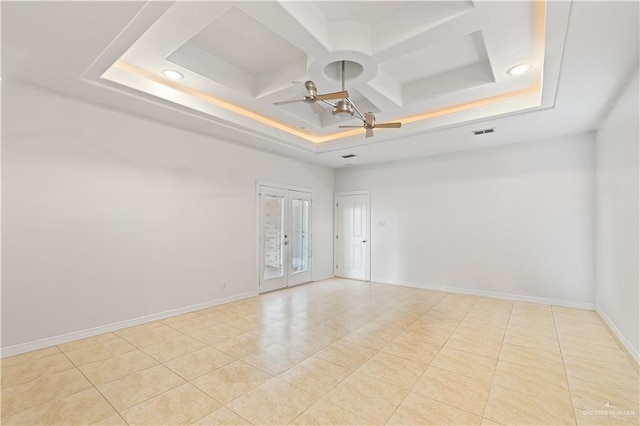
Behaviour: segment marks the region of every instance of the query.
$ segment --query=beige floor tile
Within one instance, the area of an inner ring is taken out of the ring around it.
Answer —
[[[114,380],[121,378],[138,371],[143,370],[158,364],[158,362],[138,349],[111,357],[104,360],[80,366],[79,368],[94,385],[101,385]]]
[[[363,333],[360,329],[343,337],[342,340],[365,347],[376,350],[379,350],[389,343],[386,336],[382,334],[369,331],[364,331]]]
[[[38,359],[43,358],[60,353],[60,350],[55,346],[45,348],[25,353],[7,357],[1,359],[0,363],[3,369],[10,366],[21,363],[29,361],[33,361]]]
[[[229,404],[228,407],[241,416],[254,424],[283,424],[288,423],[297,417],[316,401],[317,397],[276,378],[272,378],[254,389],[239,397]]]
[[[529,395],[533,396],[542,400],[546,400],[554,402],[562,402],[566,404],[570,404],[570,399],[567,379],[564,372],[557,372],[518,365],[503,361],[499,361],[494,374],[493,384]]]
[[[200,332],[209,328],[215,327],[217,324],[207,318],[194,314],[191,316],[187,316],[181,315],[182,319],[175,319],[168,321],[163,319],[163,323],[180,332],[189,335]]]
[[[123,417],[130,424],[156,425],[165,424],[189,424],[211,413],[215,410],[221,407],[221,404],[208,396],[200,390],[191,384],[187,383],[134,406],[122,412]]]
[[[297,425],[366,425],[371,422],[346,410],[326,400],[321,399],[290,423]]]
[[[543,350],[557,352],[560,350],[557,338],[555,336],[551,337],[541,335],[537,335],[531,332],[521,331],[514,332],[512,329],[508,328],[504,338],[504,343],[509,344]]]
[[[278,321],[270,319],[259,316],[261,315],[250,314],[227,322],[228,325],[241,329],[246,332],[253,332],[262,328],[263,327],[271,325]]]
[[[248,333],[242,334],[214,345],[215,348],[236,358],[241,358],[258,351],[269,345],[262,341],[258,336]]]
[[[481,417],[439,402],[413,392],[410,392],[388,421],[386,425],[441,425],[445,424],[456,425],[478,425],[483,421]]]
[[[624,388],[611,384],[606,384],[593,382],[572,377],[568,377],[571,399],[574,407],[586,410],[602,410],[612,406],[617,410],[634,411],[640,414],[640,396],[638,386],[634,389]]]
[[[381,349],[382,352],[394,355],[420,363],[422,366],[426,367],[433,359],[440,350],[442,348],[437,345],[425,342],[418,338],[411,337],[404,333],[402,333],[387,344]]]
[[[108,340],[108,341],[72,350],[65,352],[66,356],[77,366],[83,365],[107,359],[123,353],[135,350],[135,347],[123,339],[118,337],[118,338]]]
[[[402,401],[409,391],[405,389],[377,380],[360,373],[354,373],[348,377],[327,394],[326,399],[335,404],[375,424],[382,424],[387,420]]]
[[[10,415],[51,401],[58,400],[91,387],[91,385],[86,379],[76,368],[37,378],[26,383],[10,387],[3,387],[1,396],[2,404],[2,418]]]
[[[484,382],[491,381],[496,365],[496,360],[467,352],[457,350],[453,349],[443,348],[437,355],[431,363],[430,366],[442,369],[463,375],[476,378]]]
[[[506,361],[511,363],[535,368],[548,370],[560,373],[564,373],[564,366],[560,352],[551,352],[538,349],[519,346],[504,343],[499,356],[499,361]]]
[[[610,335],[604,336],[589,336],[581,335],[583,336],[563,335],[559,335],[559,342],[561,347],[566,346],[570,346],[574,347],[581,346],[592,346],[605,347],[611,349],[621,349],[617,343]]]
[[[572,406],[563,401],[554,401],[544,400],[506,388],[493,384],[491,389],[483,417],[505,424],[534,425],[564,425],[575,424],[575,420],[573,412]]]
[[[120,412],[137,404],[167,391],[184,383],[185,381],[163,365],[158,365],[148,369],[140,371],[97,387],[100,391],[115,408]]]
[[[343,340],[336,341],[316,354],[316,356],[334,363],[351,370],[354,370],[364,363],[376,353],[375,350],[351,343]]]
[[[223,406],[218,409],[194,423],[194,425],[225,425],[223,426],[232,425],[252,425],[248,421],[244,419],[231,410]]]
[[[128,426],[128,424],[119,414],[115,414],[115,415],[109,417],[92,424],[92,425],[99,426]]]
[[[147,346],[141,346],[140,349],[141,350],[160,362],[166,362],[186,354],[194,352],[205,347],[206,345],[200,341],[186,335],[181,335],[179,337],[157,343]]]
[[[279,375],[278,378],[317,396],[321,397],[325,395],[346,377],[350,374],[350,370],[333,363],[317,357],[311,357],[293,367]]]
[[[582,358],[591,360],[602,361],[626,365],[630,365],[629,359],[625,352],[622,349],[590,344],[571,344],[566,342],[561,345],[561,350],[563,355],[578,358]]]
[[[192,383],[216,400],[226,404],[251,389],[272,378],[270,374],[249,365],[241,361],[236,361],[232,363],[215,370],[196,379]]]
[[[472,328],[462,328],[462,324],[449,338],[444,347],[447,348],[460,350],[496,359],[498,358],[503,342],[503,333],[488,333],[478,329]]]
[[[58,348],[62,351],[67,352],[73,350],[78,349],[100,343],[102,343],[119,338],[115,333],[104,333],[98,335],[74,341],[58,345]]]
[[[634,390],[638,388],[638,374],[634,368],[629,365],[620,364],[565,356],[564,361],[567,376],[604,384],[611,384],[623,388]]]
[[[223,366],[235,361],[236,359],[214,348],[208,347],[199,350],[182,356],[169,361],[163,364],[188,381],[193,380],[203,375]]]
[[[407,389],[411,389],[422,374],[426,368],[423,364],[400,357],[382,352],[378,352],[355,371],[379,380]]]
[[[36,378],[69,370],[75,367],[63,353],[57,353],[44,357],[39,357],[26,361],[13,364],[2,368],[2,388],[23,384]]]
[[[419,379],[413,388],[412,391],[446,404],[463,409],[468,412],[482,416],[488,396],[490,387],[490,382],[486,380],[481,380],[434,367],[429,367]]]
[[[90,424],[95,423],[115,415],[116,413],[112,406],[105,400],[95,388],[90,388],[61,399],[57,400],[23,411],[3,419],[3,424],[8,425],[67,425]]]
[[[483,418],[481,424],[483,426],[499,426],[503,424],[496,422],[489,419]]]
[[[215,345],[245,333],[244,331],[226,324],[219,324],[199,331],[190,333],[190,336],[209,345]]]
[[[413,324],[403,331],[400,335],[402,335],[416,339],[433,345],[440,346],[444,345],[457,327],[457,325],[453,325],[438,323],[431,324],[421,320]]]
[[[309,355],[278,343],[276,343],[259,351],[244,357],[243,361],[253,366],[269,373],[275,376],[307,358]]]
[[[286,327],[279,323],[274,324],[269,326],[258,328],[252,331],[251,330],[251,334],[256,335],[263,344],[268,345],[278,342],[299,332],[303,331],[297,327],[290,329]]]
[[[117,332],[118,335],[137,347],[153,345],[168,340],[182,336],[183,333],[158,321],[152,323],[148,323],[141,326],[133,327],[129,329],[122,330]]]
[[[315,354],[335,341],[333,337],[324,334],[313,330],[299,333],[285,338],[279,343],[281,343],[306,354],[311,355]]]

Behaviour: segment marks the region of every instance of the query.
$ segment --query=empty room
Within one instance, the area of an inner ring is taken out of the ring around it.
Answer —
[[[640,241],[639,105],[640,1],[283,1],[0,1],[1,31],[1,424],[15,425],[639,425]]]

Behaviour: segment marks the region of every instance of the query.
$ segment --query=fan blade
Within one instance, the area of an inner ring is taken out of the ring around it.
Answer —
[[[319,100],[343,99],[345,99],[349,97],[349,95],[347,91],[340,91],[342,92],[338,92],[326,94],[322,94],[316,95],[316,99]]]
[[[304,102],[304,100],[302,99],[294,99],[296,100],[281,101],[272,103],[275,105],[285,104],[299,102]]]
[[[320,104],[316,102],[312,102],[314,103],[309,103],[309,105],[313,111],[313,112],[317,114],[323,111],[324,110]]]
[[[366,131],[365,137],[368,138],[373,137],[374,133],[373,135],[373,129],[371,128],[367,128]]]
[[[354,126],[350,125],[350,126],[349,126],[342,125],[338,127],[341,128],[362,128],[362,126]]]
[[[393,122],[389,123],[384,123],[376,124],[375,127],[378,128],[400,128],[402,123],[400,122]]]

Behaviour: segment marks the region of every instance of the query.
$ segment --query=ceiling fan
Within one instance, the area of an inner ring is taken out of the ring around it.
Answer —
[[[373,128],[401,128],[401,122],[397,122],[383,123],[376,124],[374,114],[370,112],[364,113],[363,126],[338,126],[341,128],[353,128],[364,127],[366,130],[365,137],[368,138],[373,136]]]
[[[318,95],[316,86],[311,80],[304,83],[308,93],[301,99],[277,102],[273,103],[276,105],[297,102],[304,102],[310,105],[314,112],[318,113],[323,110],[317,100],[332,106],[332,114],[339,119],[346,119],[354,116],[363,121],[363,126],[338,126],[341,128],[354,128],[363,127],[366,129],[365,138],[373,137],[373,128],[401,128],[401,122],[383,123],[376,124],[373,112],[368,112],[363,115],[349,98],[349,95],[345,88],[345,60],[341,61],[341,69],[342,91],[326,94]],[[331,102],[331,100],[339,100],[336,102]],[[303,84],[299,82],[292,83]]]
[[[316,114],[324,110],[317,101],[325,101],[333,99],[339,99],[348,98],[349,96],[348,92],[344,90],[339,92],[324,94],[318,94],[315,83],[311,81],[307,81],[304,83],[294,81],[293,84],[304,84],[307,92],[301,99],[297,99],[285,101],[275,102],[274,105],[293,103],[298,102],[304,102],[308,104]]]

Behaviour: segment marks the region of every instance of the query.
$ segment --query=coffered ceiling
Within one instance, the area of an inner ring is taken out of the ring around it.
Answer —
[[[332,166],[344,165],[338,154],[357,152],[356,164],[392,160],[594,129],[597,119],[638,63],[638,3],[545,1],[290,1],[180,2],[2,2],[4,76],[27,81],[90,100],[165,121],[220,138]],[[307,92],[302,84],[291,83],[312,80],[320,93],[341,91],[340,66],[344,60],[348,96],[361,112],[374,112],[377,122],[400,121],[401,129],[376,129],[373,137],[365,138],[363,128],[343,129],[339,125],[362,125],[356,117],[340,121],[326,102],[319,114],[302,101],[275,105],[279,101],[301,99]],[[579,72],[586,86],[572,87],[568,72]],[[41,71],[56,58],[58,80]],[[528,71],[518,76],[506,72],[517,64],[531,65]],[[474,140],[473,129],[495,128],[495,133]],[[557,104],[566,83],[566,105],[581,104],[572,110]],[[183,78],[173,81],[162,73],[167,70],[179,71]],[[577,69],[581,60],[593,69]],[[579,108],[588,108],[586,116],[578,117]],[[618,53],[607,47],[616,42]],[[544,132],[540,125],[554,126]]]

